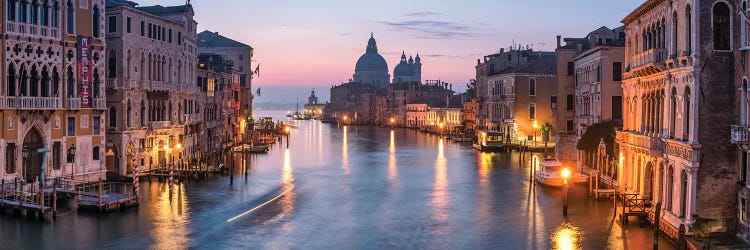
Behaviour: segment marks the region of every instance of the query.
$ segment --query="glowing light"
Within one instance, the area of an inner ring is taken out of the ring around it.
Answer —
[[[561,173],[561,176],[566,179],[570,177],[570,172],[568,168],[564,168]]]
[[[176,149],[180,150],[182,147],[182,145],[183,144],[179,143],[176,145]]]
[[[290,127],[288,126],[287,125],[284,129],[285,133],[289,134],[290,132]]]
[[[166,151],[168,151],[170,149],[168,145],[164,145],[163,149]]]
[[[537,121],[534,121],[533,126],[534,129],[537,129],[538,128],[538,124]]]
[[[576,226],[570,223],[565,222],[554,230],[551,240],[552,240],[552,249],[562,250],[577,249],[582,249],[583,232]]]
[[[393,124],[395,123],[395,118],[390,118],[390,123]]]

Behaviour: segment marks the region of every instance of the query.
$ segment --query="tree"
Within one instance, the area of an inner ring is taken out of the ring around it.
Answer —
[[[546,122],[540,126],[540,130],[542,135],[543,143],[544,141],[545,159],[547,156],[547,149],[548,143],[550,139],[551,132],[552,132],[554,128],[551,123],[547,122]]]
[[[475,79],[471,79],[466,85],[467,88],[466,93],[469,97],[474,98],[476,98],[476,81]]]

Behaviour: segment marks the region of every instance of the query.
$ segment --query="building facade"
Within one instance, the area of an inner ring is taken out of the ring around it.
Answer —
[[[107,139],[107,169],[112,173],[119,175],[132,175],[134,159],[145,170],[164,166],[169,163],[182,161],[184,153],[195,151],[197,139],[185,138],[187,128],[199,122],[201,109],[198,96],[200,91],[195,83],[197,61],[195,36],[197,22],[193,19],[194,13],[190,4],[175,6],[150,6],[140,7],[129,1],[110,0],[106,10],[107,22],[107,41],[109,45],[106,56],[109,70],[107,76],[107,108],[108,112]]]
[[[736,53],[741,56],[734,59],[740,63],[735,63],[737,70],[737,76],[736,107],[739,112],[737,116],[737,123],[731,127],[732,133],[731,141],[736,146],[738,171],[737,179],[738,183],[737,214],[737,236],[746,241],[750,241],[750,212],[749,208],[750,204],[750,183],[747,182],[748,176],[748,169],[750,165],[748,158],[750,155],[750,131],[748,127],[750,124],[750,85],[747,80],[750,74],[750,61],[747,54],[750,49],[750,32],[750,22],[747,1],[742,1],[741,9],[737,23],[740,28],[740,42],[734,46]]]
[[[398,65],[394,68],[393,75],[393,83],[408,82],[421,82],[421,65],[422,67],[421,59],[417,53],[416,58],[409,57],[409,59],[406,58],[405,52],[402,52],[401,60]]]
[[[736,82],[732,46],[740,42],[735,3],[719,0],[679,1],[648,0],[624,18],[626,37],[624,72],[622,84],[624,100],[623,130],[617,132],[621,163],[618,177],[622,191],[637,194],[655,204],[662,203],[661,230],[675,238],[680,227],[685,227],[688,234],[704,235],[713,232],[730,231],[734,228],[737,211],[737,182],[736,155],[731,153],[730,133],[719,133],[736,123],[734,86]],[[653,208],[650,213],[653,220]]]
[[[50,1],[17,1],[11,0],[0,3],[4,10],[1,20],[7,36],[0,41],[6,49],[0,53],[5,58],[0,74],[6,83],[0,91],[0,132],[0,155],[2,162],[0,177],[7,180],[18,178],[26,183],[38,184],[43,170],[48,179],[63,177],[86,181],[95,181],[104,176],[103,166],[104,156],[106,103],[103,80],[107,71],[104,59],[106,46],[104,30],[104,0]],[[49,149],[47,165],[42,167],[42,154],[36,151],[42,148]]]

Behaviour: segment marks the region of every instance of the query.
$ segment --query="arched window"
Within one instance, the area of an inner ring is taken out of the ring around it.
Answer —
[[[685,19],[686,23],[685,28],[686,26],[686,54],[688,55],[692,55],[692,15],[690,5],[686,6]]]
[[[100,11],[97,4],[94,6],[93,15],[93,22],[92,20],[93,28],[93,36],[97,38],[100,37],[100,32],[101,34],[100,27],[100,22],[101,16]]]
[[[689,140],[690,132],[691,106],[691,99],[690,88],[686,86],[685,88],[684,99],[683,132],[683,138],[684,142]]]
[[[725,3],[719,2],[714,5],[713,12],[713,28],[714,50],[730,50],[730,11],[728,6]]]
[[[107,77],[110,78],[116,78],[117,76],[116,71],[117,73],[117,58],[116,53],[114,49],[110,49],[108,56],[108,63],[107,68],[108,72]]]
[[[66,7],[66,30],[68,34],[74,34],[75,30],[74,29],[74,23],[75,19],[74,6],[72,2],[73,1],[68,0]]]
[[[140,119],[140,125],[141,127],[145,127],[146,125],[146,110],[144,101],[141,101],[139,117]]]
[[[16,96],[16,73],[15,68],[13,64],[9,64],[7,74],[8,74],[7,79],[7,95],[10,96]]]
[[[678,17],[677,12],[673,12],[672,35],[672,47],[673,55],[677,57],[679,52],[678,47],[678,42],[679,38],[678,33]]]
[[[26,67],[22,65],[19,73],[20,77],[20,83],[19,81],[20,91],[19,96],[29,96],[28,87],[28,83],[29,79],[28,78],[28,74],[25,68]]]
[[[659,182],[658,185],[658,191],[657,202],[662,202],[664,194],[663,195],[664,181],[663,179],[664,175],[664,167],[661,163],[659,166],[658,178],[655,179]]]
[[[55,97],[60,97],[60,92],[59,94],[60,88],[60,76],[56,67],[53,69],[52,78],[52,96]]]
[[[50,87],[50,79],[49,72],[46,67],[43,67],[42,71],[41,80],[41,96],[44,97],[49,97],[51,96]]]
[[[666,183],[665,183],[667,188],[666,195],[666,199],[665,197],[666,202],[665,207],[667,210],[671,210],[672,206],[673,187],[674,185],[673,179],[674,177],[674,168],[670,164],[666,178]]]
[[[30,14],[29,23],[33,24],[37,24],[38,22],[38,15],[39,7],[37,1],[33,0],[31,1],[31,5]]]
[[[39,80],[39,73],[36,67],[36,65],[34,65],[33,67],[32,65],[31,75],[30,79],[31,79],[29,86],[30,92],[30,96],[38,97],[39,95],[39,88],[38,84]]]
[[[40,21],[41,25],[47,26],[50,25],[49,18],[49,8],[50,8],[48,0],[45,0],[41,7],[40,16]]]
[[[117,118],[117,112],[115,107],[113,105],[109,110],[109,127],[112,128],[116,128]]]
[[[74,75],[71,67],[68,67],[67,71],[66,88],[66,95],[69,99],[70,98],[76,97],[76,92]]]
[[[19,2],[18,15],[18,22],[26,22],[27,20],[27,7],[28,5],[26,1],[21,1]]]
[[[101,82],[100,77],[98,71],[98,69],[94,69],[93,78],[93,97],[96,98],[101,98]]]
[[[16,8],[16,4],[17,0],[7,0],[7,9],[6,13],[7,17],[7,20],[14,21],[16,16],[15,14]]]
[[[687,175],[684,169],[681,171],[680,188],[680,208],[679,217],[684,218],[686,215],[687,206],[686,208],[687,199],[687,180],[688,182]]]
[[[59,8],[60,10],[59,2],[57,1],[55,1],[53,9],[52,22],[52,26],[57,28],[58,26],[59,28]]]

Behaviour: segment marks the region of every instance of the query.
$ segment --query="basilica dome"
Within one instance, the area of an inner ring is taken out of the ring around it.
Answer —
[[[366,49],[366,53],[361,56],[357,61],[355,67],[355,71],[353,77],[353,81],[368,84],[372,84],[380,86],[388,85],[390,76],[386,60],[378,53],[377,45],[372,33]]]
[[[366,53],[361,56],[358,60],[355,67],[355,72],[374,71],[387,72],[388,70],[387,64],[385,60],[381,55],[377,53]]]

